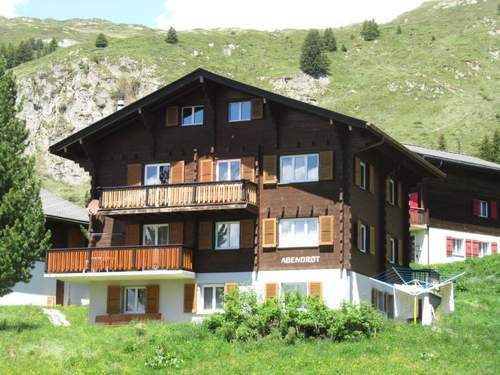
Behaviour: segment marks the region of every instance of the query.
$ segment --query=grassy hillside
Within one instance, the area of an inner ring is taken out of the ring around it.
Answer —
[[[456,290],[456,313],[439,320],[434,327],[426,327],[387,322],[382,332],[374,338],[353,342],[336,343],[326,340],[299,341],[296,345],[288,345],[279,339],[269,339],[256,342],[231,344],[212,336],[201,327],[184,324],[145,323],[145,330],[138,330],[133,324],[119,327],[87,326],[86,321],[87,308],[68,307],[63,309],[71,323],[72,327],[51,327],[38,307],[0,307],[0,374],[125,374],[148,373],[251,374],[409,374],[497,374],[500,363],[497,346],[500,341],[500,323],[498,316],[500,301],[498,294],[500,283],[500,255],[441,266],[444,270],[462,270],[467,273],[458,283]],[[161,370],[153,370],[145,364],[163,358],[177,364],[178,368],[167,367]],[[155,350],[160,343],[168,347],[168,355],[161,356]]]

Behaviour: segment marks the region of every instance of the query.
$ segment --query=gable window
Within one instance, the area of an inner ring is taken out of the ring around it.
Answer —
[[[361,161],[359,165],[360,165],[360,179],[361,177],[360,184],[360,188],[364,190],[367,190],[368,182],[368,169],[366,163]]]
[[[182,126],[202,125],[204,120],[204,107],[202,106],[190,106],[186,107],[182,107]]]
[[[169,241],[169,229],[168,224],[149,224],[143,226],[143,245],[150,246],[154,246],[167,245]]]
[[[292,293],[299,293],[303,296],[307,296],[307,283],[305,282],[288,282],[286,283],[281,283],[281,295],[284,296],[287,292]]]
[[[388,190],[389,196],[389,203],[392,205],[396,205],[397,200],[396,191],[396,184],[394,180],[393,179],[389,179],[388,183],[389,185],[389,192]]]
[[[211,312],[222,311],[224,306],[224,285],[205,285],[201,288],[202,292],[203,310],[206,312]]]
[[[487,201],[481,201],[480,199],[479,204],[479,216],[483,218],[488,218],[489,214],[489,210],[488,203]]]
[[[359,228],[361,232],[360,238],[361,240],[359,251],[365,252],[368,250],[369,238],[369,227],[365,224],[361,224]]]
[[[251,101],[241,101],[239,102],[235,102],[229,103],[228,108],[228,118],[229,122],[247,121],[251,120]]]
[[[239,249],[240,245],[240,222],[237,221],[233,222],[216,222],[216,250],[222,250]]]
[[[396,259],[398,251],[398,241],[394,238],[390,238],[390,257],[389,261],[394,264],[396,261]]]
[[[168,184],[170,176],[170,163],[161,163],[159,164],[147,164],[145,167],[145,185],[151,185]]]
[[[489,243],[487,242],[479,242],[479,256],[482,257],[486,256],[488,255]]]
[[[283,248],[300,247],[315,247],[319,246],[318,218],[299,218],[297,219],[282,219],[279,223],[279,247]]]
[[[240,172],[241,162],[238,158],[234,160],[221,160],[217,161],[217,168],[216,173],[217,177],[217,181],[233,181],[240,180]]]
[[[300,155],[284,156],[280,157],[280,182],[285,183],[319,181],[318,173],[319,159],[319,154],[310,154],[308,155]]]
[[[452,255],[459,256],[463,256],[464,239],[459,239],[453,238],[452,241]]]
[[[124,309],[123,309],[125,313],[145,313],[145,307],[146,287],[125,287],[123,295],[123,303]]]

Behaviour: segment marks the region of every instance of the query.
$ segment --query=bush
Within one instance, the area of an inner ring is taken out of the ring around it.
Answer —
[[[380,36],[380,33],[378,29],[378,24],[373,20],[368,20],[364,22],[362,26],[361,35],[365,41],[372,41],[376,39]]]
[[[106,48],[108,45],[108,41],[106,37],[103,33],[99,33],[97,37],[95,42],[95,46],[98,48]]]

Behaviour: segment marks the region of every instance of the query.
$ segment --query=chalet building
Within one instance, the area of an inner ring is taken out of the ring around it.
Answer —
[[[32,272],[32,277],[28,283],[19,282],[14,287],[12,292],[0,298],[0,305],[65,305],[72,304],[76,305],[87,304],[89,299],[88,285],[79,284],[44,278],[45,262],[42,260],[35,262],[35,266]],[[89,223],[87,210],[79,207],[72,203],[48,191],[41,189],[40,196],[46,223],[46,229],[51,231],[51,243],[53,248],[65,248],[82,247],[87,245],[87,241],[81,230],[82,226],[86,228]]]
[[[500,240],[500,221],[498,217],[498,205],[500,201],[500,165],[471,156],[413,146],[406,146],[412,151],[426,159],[446,174],[445,179],[426,178],[410,193],[410,208],[412,260],[417,263],[430,264],[460,261],[472,257],[480,257],[497,253]]]
[[[46,277],[88,284],[90,289],[90,322],[106,323],[125,322],[133,319],[192,320],[222,309],[224,292],[236,287],[250,287],[262,298],[276,297],[288,290],[298,290],[305,294],[318,294],[330,307],[338,307],[342,301],[370,301],[386,311],[392,311],[395,301],[390,289],[374,289],[371,277],[394,267],[408,267],[410,256],[408,192],[425,178],[439,178],[445,176],[439,169],[413,153],[374,126],[363,121],[253,87],[198,68],[184,77],[49,147],[52,153],[74,161],[87,170],[92,179],[91,225],[92,238],[90,247],[48,251]]]

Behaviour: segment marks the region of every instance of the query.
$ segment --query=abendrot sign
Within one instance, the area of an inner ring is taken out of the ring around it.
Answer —
[[[299,264],[308,263],[310,264],[315,263],[319,263],[320,259],[320,256],[299,256],[297,257],[285,257],[281,258],[281,264],[294,264],[298,263]]]

